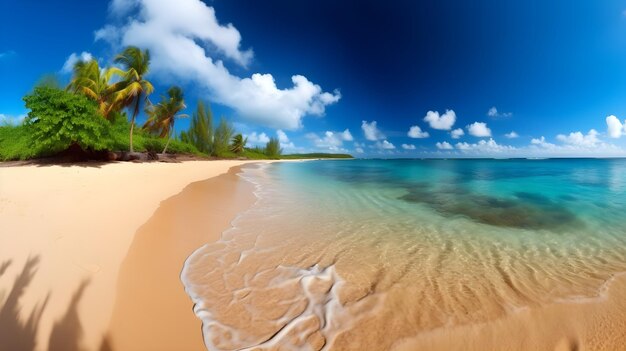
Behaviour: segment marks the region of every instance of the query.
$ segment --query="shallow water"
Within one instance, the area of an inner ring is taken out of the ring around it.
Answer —
[[[391,348],[396,341],[427,330],[492,320],[522,309],[563,300],[600,298],[606,281],[616,273],[626,271],[626,160],[354,160],[272,164],[244,170],[243,177],[257,185],[258,202],[234,221],[234,228],[224,233],[221,241],[199,248],[186,262],[183,277],[187,290],[196,303],[195,313],[203,320],[205,342],[209,350],[240,350],[262,348],[298,349],[379,350]]]

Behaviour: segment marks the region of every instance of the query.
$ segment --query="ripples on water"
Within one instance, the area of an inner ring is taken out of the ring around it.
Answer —
[[[221,241],[201,247],[187,261],[183,274],[187,290],[196,303],[195,313],[204,321],[205,342],[210,350],[240,350],[260,348],[305,349],[387,349],[397,340],[425,330],[491,320],[524,308],[568,299],[599,298],[604,284],[615,273],[626,271],[626,231],[622,220],[626,209],[626,162],[622,160],[386,160],[368,160],[283,163],[244,170],[243,177],[257,184],[258,202],[235,221],[235,227],[224,233]]]

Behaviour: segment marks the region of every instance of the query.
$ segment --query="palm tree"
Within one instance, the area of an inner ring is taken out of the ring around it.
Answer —
[[[79,61],[74,66],[74,74],[70,83],[67,87],[68,90],[85,95],[98,103],[98,112],[107,120],[115,106],[113,99],[114,94],[123,86],[123,82],[117,82],[113,84],[108,84],[114,75],[118,75],[122,76],[124,72],[118,68],[113,67],[102,70],[96,59],[88,61]]]
[[[115,95],[114,102],[119,104],[124,107],[134,106],[131,121],[129,141],[130,139],[130,152],[133,152],[133,131],[136,117],[139,112],[142,100],[147,100],[149,95],[154,89],[151,83],[143,77],[149,72],[150,55],[148,50],[142,50],[133,46],[129,46],[120,54],[115,57],[115,62],[120,64],[125,68],[123,86]]]
[[[230,151],[234,153],[239,154],[243,152],[245,148],[245,146],[247,142],[247,137],[243,138],[242,134],[236,134],[232,139],[231,148],[230,146]]]
[[[174,126],[176,118],[187,117],[187,115],[179,114],[180,111],[186,108],[183,93],[181,87],[173,86],[167,92],[168,96],[162,96],[162,101],[155,105],[150,105],[145,109],[149,117],[143,128],[146,130],[163,138],[167,137],[168,139],[162,153],[166,153],[168,147],[171,140],[171,136],[174,130]]]

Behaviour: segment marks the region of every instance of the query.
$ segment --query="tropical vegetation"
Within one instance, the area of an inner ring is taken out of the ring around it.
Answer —
[[[231,122],[222,116],[216,127],[210,105],[199,100],[193,113],[187,130],[176,132],[175,128],[177,119],[188,117],[184,112],[187,107],[182,89],[177,86],[169,87],[158,103],[153,104],[149,98],[156,88],[147,78],[150,68],[150,52],[130,45],[114,58],[114,63],[118,66],[102,67],[97,59],[77,62],[73,68],[73,75],[65,88],[55,76],[44,76],[23,99],[29,112],[22,123],[0,125],[0,160],[21,160],[68,154],[85,159],[135,159],[144,154],[188,154],[200,157],[240,158],[257,159],[297,158],[297,154],[282,156],[282,149],[278,138],[271,138],[264,147],[247,147],[248,138],[236,131]],[[141,111],[145,112],[146,120],[140,128],[135,128]],[[311,154],[311,158],[331,156],[327,154]]]

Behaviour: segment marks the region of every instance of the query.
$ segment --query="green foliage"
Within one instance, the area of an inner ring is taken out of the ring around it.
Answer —
[[[282,149],[281,149],[279,140],[277,138],[273,137],[267,142],[265,149],[265,152],[268,157],[273,158],[279,158],[282,153]]]
[[[113,99],[113,104],[122,108],[127,107],[132,108],[129,139],[129,151],[134,152],[133,141],[135,120],[140,110],[141,103],[147,101],[148,96],[153,92],[154,88],[151,82],[143,78],[149,72],[150,58],[149,50],[142,50],[133,46],[129,46],[120,54],[115,57],[115,62],[122,65],[126,70],[123,76],[124,77],[121,89],[116,92]]]
[[[98,114],[96,103],[84,96],[71,93],[66,91],[48,87],[37,87],[32,94],[24,97],[26,107],[31,110],[25,120],[24,124],[30,134],[34,149],[46,150],[51,153],[56,153],[67,149],[71,146],[76,144],[84,150],[102,150],[110,148],[110,124]]]
[[[180,137],[181,141],[189,143],[195,146],[199,151],[211,156],[213,152],[213,119],[212,112],[209,105],[205,105],[202,101],[198,101],[197,111],[193,113],[190,125],[189,130],[181,133]]]
[[[125,83],[123,81],[109,84],[114,75],[123,76],[124,72],[118,68],[114,67],[106,68],[101,68],[97,60],[93,59],[89,61],[78,61],[74,66],[72,80],[66,89],[84,95],[97,102],[99,112],[103,117],[108,119],[110,114],[121,109],[120,104],[115,103],[114,98],[119,90],[123,88]]]
[[[226,157],[229,151],[229,143],[234,133],[234,129],[230,123],[224,118],[222,118],[214,133],[213,148],[213,155],[220,157]]]
[[[15,160],[23,160],[32,158],[43,154],[42,149],[33,147],[31,140],[30,133],[24,125],[13,126],[11,125],[0,126],[0,161]]]
[[[241,156],[252,160],[260,160],[269,159],[267,155],[265,154],[265,150],[261,148],[257,147],[253,148],[246,148],[242,154]]]
[[[129,150],[129,145],[128,130],[131,123],[125,118],[124,114],[111,120],[111,132],[110,136],[112,145],[112,150]],[[135,151],[142,152],[148,151],[151,152],[161,152],[165,147],[168,140],[151,134],[142,130],[135,130],[133,138]],[[193,145],[181,140],[172,139],[168,147],[168,152],[186,154],[202,155]]]
[[[296,154],[282,155],[280,159],[350,159],[355,158],[351,155],[347,154],[340,154],[320,153],[308,153],[304,154]]]
[[[41,87],[44,88],[62,89],[61,87],[61,83],[58,75],[56,74],[44,74],[35,84],[35,88]]]
[[[232,142],[230,147],[230,151],[236,154],[242,154],[244,150],[247,143],[247,136],[245,139],[241,134],[237,134],[232,138]]]

